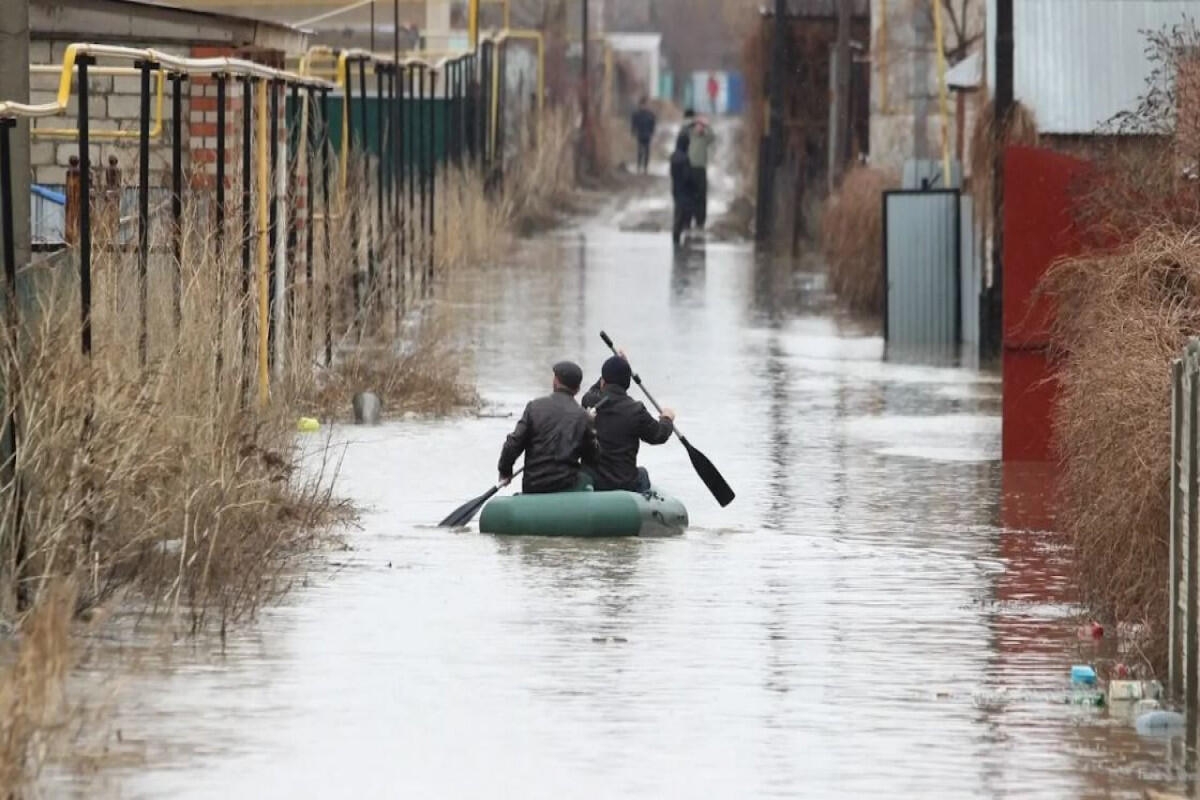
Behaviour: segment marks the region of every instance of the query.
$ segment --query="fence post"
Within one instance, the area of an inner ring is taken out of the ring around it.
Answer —
[[[23,490],[17,469],[18,451],[18,426],[20,405],[19,332],[16,280],[17,268],[16,225],[14,209],[14,180],[12,135],[18,121],[13,118],[2,118],[0,122],[0,210],[3,216],[0,222],[0,237],[3,241],[4,303],[7,338],[4,356],[7,366],[4,390],[9,411],[4,432],[4,476],[13,493],[13,513],[10,526],[6,532],[4,554],[6,563],[0,575],[11,574],[15,584],[15,597],[19,610],[27,607],[28,592],[22,587],[23,568],[27,553],[23,529]]]
[[[293,273],[298,241],[298,229],[296,207],[295,183],[299,178],[299,153],[303,143],[301,136],[303,116],[300,103],[299,84],[291,83],[290,88],[291,113],[287,115],[288,124],[287,175],[288,194],[284,204],[286,239],[285,247],[287,271],[285,277],[286,302],[285,307],[285,341],[290,345],[294,340],[296,327],[295,320],[295,291],[296,279]]]
[[[314,257],[315,217],[314,209],[316,173],[316,151],[318,146],[317,113],[317,91],[308,87],[306,94],[308,106],[308,141],[306,145],[306,160],[305,164],[306,186],[305,260],[306,345],[305,354],[306,358],[313,358],[314,318],[313,287],[314,274],[313,261]]]
[[[81,348],[84,355],[90,358],[92,351],[91,305],[92,301],[91,270],[92,243],[91,228],[91,175],[90,150],[90,122],[88,68],[93,60],[91,56],[84,55],[77,58],[79,157],[80,197],[79,204],[79,232],[80,252],[79,259],[81,318]]]
[[[1184,701],[1189,718],[1188,738],[1194,737],[1194,727],[1191,723],[1197,700],[1197,665],[1196,660],[1198,645],[1197,609],[1198,555],[1197,518],[1200,505],[1200,429],[1200,359],[1195,346],[1189,346],[1186,358],[1187,373],[1185,390],[1187,427],[1186,454],[1187,471],[1186,484],[1186,511],[1184,536],[1186,557],[1185,616]]]
[[[1172,419],[1170,489],[1169,586],[1169,633],[1168,696],[1177,701],[1182,695],[1182,679],[1183,673],[1181,623],[1183,619],[1180,606],[1181,558],[1183,551],[1183,534],[1182,505],[1183,478],[1181,464],[1183,441],[1182,429],[1184,406],[1184,360],[1178,357],[1172,363],[1172,396],[1171,401]]]
[[[356,327],[359,312],[361,308],[360,281],[361,264],[359,258],[360,237],[358,207],[358,203],[350,200],[348,195],[349,189],[347,185],[346,197],[350,218],[351,252],[353,268],[352,281],[353,306],[352,318]],[[344,105],[345,113],[344,128],[347,140],[344,144],[344,150],[347,154],[347,161],[356,153],[354,134],[354,107],[353,88],[354,82],[350,74],[352,67],[351,63],[347,61],[344,91]],[[342,164],[342,173],[348,176],[351,164]]]
[[[366,82],[366,58],[359,60],[360,113],[361,123],[361,137],[364,185],[361,190],[367,201],[367,207],[364,216],[367,253],[367,275],[365,296],[361,299],[365,301],[355,311],[360,314],[370,304],[375,285],[375,261],[373,233],[373,217],[370,206],[371,200],[370,162],[369,131]]]
[[[268,204],[267,311],[267,364],[270,371],[274,371],[277,361],[276,349],[278,340],[277,324],[279,320],[276,299],[279,277],[278,272],[279,238],[278,234],[280,197],[278,190],[279,166],[279,82],[273,79],[266,82],[266,87],[269,94],[268,110],[269,118],[269,155],[266,192],[262,200]]]
[[[321,147],[322,199],[324,218],[323,231],[324,279],[325,321],[325,367],[332,367],[332,339],[333,317],[331,225],[332,215],[329,191],[330,147],[327,112],[328,106],[328,89],[322,89],[320,93],[321,101],[322,143]]]
[[[251,250],[254,232],[253,228],[252,187],[253,174],[252,155],[254,88],[257,79],[248,76],[242,78],[243,113],[242,138],[242,268],[241,295],[238,303],[242,309],[242,361],[241,404],[244,409],[248,402],[250,385],[250,368],[252,355],[250,289],[251,285],[252,263]]]
[[[138,343],[139,365],[145,368],[148,358],[148,318],[149,198],[149,172],[150,90],[151,72],[159,66],[152,61],[140,60],[134,64],[140,72],[139,166],[138,203],[138,286],[139,308],[139,334]]]
[[[436,143],[436,94],[438,72],[430,67],[426,72],[428,79],[428,138],[427,143],[429,184],[428,215],[427,278],[427,286],[430,293],[432,292],[435,266],[436,235],[435,217],[437,192],[436,187],[438,172],[437,168],[438,162]]]
[[[378,256],[382,262],[384,250],[384,211],[385,203],[384,198],[387,170],[385,155],[388,151],[386,135],[385,114],[390,113],[390,107],[385,101],[385,80],[386,66],[378,63],[375,65],[376,85],[376,97],[375,104],[377,115],[376,127],[378,144],[378,151],[376,165],[377,184],[375,194],[375,217],[379,240]],[[378,308],[378,287],[373,277],[370,290],[375,300],[372,304]]]
[[[176,334],[180,333],[182,321],[182,238],[183,234],[182,211],[182,94],[183,74],[173,72],[170,76],[172,83],[172,249],[174,262],[173,279],[173,306]],[[219,131],[218,136],[223,138],[223,132]]]
[[[218,392],[223,371],[223,355],[225,304],[225,250],[226,200],[225,188],[226,174],[226,110],[227,76],[223,74],[216,74],[217,104],[216,117],[217,121],[216,142],[216,207],[215,248],[217,276],[217,337],[215,373],[216,377],[215,385]]]

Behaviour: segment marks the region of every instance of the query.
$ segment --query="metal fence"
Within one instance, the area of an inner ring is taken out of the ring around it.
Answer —
[[[962,338],[960,275],[961,269],[960,193],[956,190],[897,190],[885,192],[883,199],[883,260],[885,295],[883,314],[884,335],[888,346],[941,348],[959,344]]]

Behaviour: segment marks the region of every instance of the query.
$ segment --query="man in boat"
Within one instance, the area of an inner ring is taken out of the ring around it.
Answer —
[[[598,459],[597,437],[591,416],[575,401],[583,377],[581,368],[573,362],[563,361],[553,366],[553,389],[551,394],[528,402],[521,418],[503,446],[498,466],[500,482],[506,485],[512,480],[515,461],[521,454],[525,454],[522,490],[525,494],[546,493],[584,489],[592,484],[589,475],[581,469],[581,463],[594,467]]]
[[[598,464],[592,468],[596,491],[617,490],[648,492],[651,486],[647,470],[636,465],[640,444],[659,445],[668,441],[673,433],[674,411],[665,407],[660,418],[653,417],[641,403],[628,396],[632,375],[631,368],[623,355],[614,355],[602,365],[601,377],[586,393],[582,400],[583,408],[594,409],[600,449]]]

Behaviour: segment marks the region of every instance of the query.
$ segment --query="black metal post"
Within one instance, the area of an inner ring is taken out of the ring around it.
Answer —
[[[325,280],[324,285],[325,313],[325,363],[327,367],[332,365],[332,330],[333,324],[332,261],[331,233],[332,211],[329,199],[330,145],[328,130],[328,89],[322,89],[320,93],[321,97],[321,118],[323,127],[321,148],[322,192],[322,201],[324,218],[323,227],[323,246]]]
[[[226,141],[227,91],[228,75],[216,74],[217,103],[216,178],[216,219],[215,242],[217,277],[217,346],[215,371],[216,375],[216,385],[218,392],[223,371],[223,354],[225,306],[225,250],[224,246],[226,230]],[[249,104],[248,98],[244,98],[244,103]]]
[[[80,251],[81,343],[83,354],[90,357],[92,353],[91,294],[91,255],[92,243],[90,219],[91,215],[91,186],[89,92],[87,75],[89,66],[95,60],[87,55],[77,58],[79,155],[80,183],[79,235]]]
[[[408,98],[407,103],[408,117],[404,132],[407,152],[406,167],[408,171],[408,209],[406,227],[409,242],[407,270],[409,274],[409,281],[415,293],[416,237],[416,225],[418,217],[416,211],[417,183],[417,174],[420,168],[418,157],[418,149],[420,134],[420,102],[417,90],[416,75],[420,68],[415,65],[408,67]]]
[[[305,229],[305,292],[306,314],[306,358],[312,358],[314,327],[313,283],[314,277],[314,219],[316,154],[319,132],[317,128],[317,92],[310,87],[306,93],[309,106],[308,123],[308,136],[305,173],[306,195],[305,212],[306,216]]]
[[[427,70],[429,83],[428,92],[428,150],[429,190],[428,231],[429,241],[427,251],[427,267],[428,277],[427,284],[431,291],[434,274],[436,235],[435,215],[436,209],[436,187],[438,172],[438,162],[436,128],[437,95],[436,88],[438,74],[434,69]]]
[[[405,261],[408,251],[408,228],[410,216],[406,208],[408,163],[407,159],[409,136],[407,128],[406,103],[406,78],[410,70],[406,67],[400,67],[397,77],[397,109],[398,125],[397,134],[398,138],[397,169],[397,218],[400,260],[398,264],[399,290],[402,304],[405,299]]]
[[[242,275],[239,303],[242,309],[242,358],[241,403],[243,407],[248,404],[252,355],[250,290],[252,273],[251,251],[253,238],[252,169],[253,96],[256,79],[245,76],[242,80],[243,92],[242,156]]]
[[[996,64],[994,110],[994,134],[997,140],[994,147],[992,212],[992,282],[986,293],[982,311],[983,331],[983,354],[988,357],[999,357],[1003,344],[1003,267],[1004,151],[1011,112],[1014,102],[1014,33],[1013,0],[996,0],[996,36],[995,51]]]
[[[382,259],[384,235],[384,196],[387,173],[385,155],[387,151],[385,117],[389,107],[385,102],[385,75],[386,69],[385,65],[375,64],[376,80],[376,109],[377,123],[376,127],[378,147],[376,166],[377,181],[375,194],[376,228],[379,238],[379,251],[378,256]],[[371,276],[370,292],[377,297],[378,287],[375,282],[374,271],[374,264],[370,264]]]
[[[371,211],[371,188],[370,173],[371,151],[369,144],[369,131],[366,80],[366,59],[359,60],[360,114],[362,130],[363,185],[362,191],[366,201],[365,225],[367,241],[367,277],[365,299],[370,304],[375,288],[375,263],[373,225],[374,220]]]
[[[274,80],[267,81],[269,125],[269,156],[267,197],[262,199],[268,203],[268,317],[267,321],[268,351],[267,359],[269,369],[274,366],[276,359],[275,351],[277,336],[277,319],[276,296],[278,279],[277,268],[278,240],[278,201],[279,109],[279,83]]]
[[[425,117],[429,110],[426,101],[426,68],[421,66],[418,79],[419,126],[418,131],[417,163],[416,168],[420,172],[419,201],[420,210],[418,230],[425,236],[427,229],[428,166],[424,157],[428,147],[426,140],[428,133]],[[422,291],[426,290],[427,273],[423,265],[418,264],[418,268],[422,277]],[[428,250],[429,242],[423,242],[424,248]]]
[[[183,236],[182,213],[183,190],[182,182],[182,84],[184,76],[178,72],[170,75],[172,83],[172,216],[173,222],[172,235],[174,267],[173,272],[173,308],[176,333],[180,332],[182,320],[182,240]]]
[[[150,92],[151,72],[159,66],[152,62],[142,60],[135,63],[140,72],[139,169],[138,202],[138,283],[139,309],[139,335],[138,342],[139,364],[144,367],[148,359],[148,267],[149,245],[149,166]]]
[[[291,113],[285,115],[287,119],[288,137],[287,181],[288,191],[284,204],[286,239],[286,272],[284,276],[286,301],[286,343],[294,342],[295,322],[295,289],[296,281],[292,271],[297,263],[296,250],[298,243],[298,227],[294,188],[299,176],[299,150],[304,143],[301,137],[302,123],[303,116],[300,103],[299,84],[292,83],[290,87]]]
[[[0,235],[3,239],[5,321],[8,333],[7,356],[8,368],[4,387],[9,411],[4,433],[4,468],[5,482],[12,487],[15,502],[13,519],[9,537],[14,544],[13,549],[18,605],[24,607],[22,600],[25,594],[20,585],[27,554],[23,528],[24,494],[17,470],[20,386],[19,353],[19,311],[16,285],[17,263],[13,206],[13,165],[11,135],[16,126],[15,118],[2,118],[0,122],[0,209],[3,215],[0,221]]]
[[[390,222],[392,251],[388,269],[388,297],[395,313],[398,309],[398,296],[396,292],[400,242],[396,202],[398,154],[398,107],[396,96],[397,65],[393,64],[387,71],[387,109],[389,124],[387,171],[387,209]]]
[[[358,204],[346,197],[350,216],[351,250],[353,270],[351,283],[353,295],[353,318],[356,323],[361,306],[360,267],[359,254],[360,238]],[[347,64],[347,76],[344,88],[346,130],[348,139],[347,148],[348,160],[352,160],[357,149],[355,140],[354,117],[353,81],[348,73],[351,65]],[[343,165],[344,174],[349,175],[350,164]]]

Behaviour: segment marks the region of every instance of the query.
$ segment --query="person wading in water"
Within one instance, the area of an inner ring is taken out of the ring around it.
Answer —
[[[692,183],[692,172],[688,156],[688,135],[682,130],[677,138],[675,150],[670,159],[670,177],[674,209],[672,231],[672,241],[676,246],[680,245],[683,232],[691,227],[694,217],[694,189]]]
[[[523,451],[525,455],[522,491],[527,494],[582,490],[591,487],[591,478],[581,469],[581,464],[595,468],[598,462],[599,449],[591,415],[576,402],[575,397],[582,385],[582,369],[574,362],[564,361],[553,365],[553,393],[528,403],[518,423],[503,445],[498,467],[500,483],[506,485],[512,480],[515,461]]]
[[[651,489],[649,474],[645,468],[638,467],[637,460],[640,444],[659,445],[668,441],[674,432],[674,411],[664,407],[661,418],[655,419],[642,404],[627,395],[632,376],[631,368],[624,356],[611,356],[602,366],[601,377],[582,398],[583,407],[595,409],[597,434],[600,445],[599,463],[593,468],[595,490],[625,490],[646,493]]]

